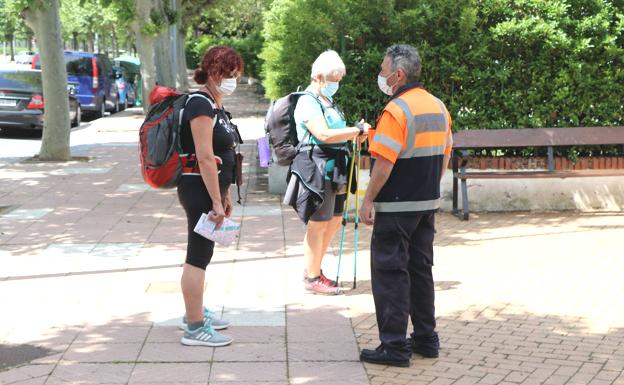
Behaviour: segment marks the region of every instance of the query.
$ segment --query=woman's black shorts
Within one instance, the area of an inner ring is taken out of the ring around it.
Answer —
[[[213,255],[214,249],[214,242],[194,232],[195,226],[199,220],[202,213],[207,213],[212,210],[212,201],[201,176],[197,175],[183,175],[180,179],[177,190],[179,200],[186,213],[187,219],[187,250],[185,263],[205,270]],[[226,188],[221,188],[222,195]]]

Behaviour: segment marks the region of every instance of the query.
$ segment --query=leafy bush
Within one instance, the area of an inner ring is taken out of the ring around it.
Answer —
[[[205,35],[197,39],[192,39],[186,42],[186,53],[188,66],[191,68],[196,68],[207,50],[212,46],[217,45],[224,45],[231,46],[239,52],[245,63],[245,75],[259,78],[261,62],[258,56],[262,46],[262,40],[260,31],[256,31],[243,38],[233,37],[220,37],[209,35]]]
[[[407,43],[419,48],[423,63],[423,80],[427,89],[446,103],[454,119],[454,129],[624,125],[624,2],[619,0],[439,0],[426,2],[417,0],[347,0],[336,2],[329,0],[275,0],[270,10],[265,14],[262,74],[268,97],[276,98],[309,83],[309,73],[313,60],[323,51],[330,48],[340,53],[348,69],[336,98],[352,122],[362,116],[372,121],[387,99],[377,88],[376,78],[386,47],[396,43]]]
[[[198,38],[188,40],[186,46],[187,61],[190,68],[196,68],[206,51],[212,45],[227,45],[232,47],[240,53],[245,63],[245,74],[256,78],[260,76],[261,60],[258,55],[262,49],[263,39],[261,32],[262,28],[263,14],[270,4],[272,0],[214,0],[210,6],[203,9],[198,19],[199,25],[195,25],[190,29],[196,29],[205,33]]]

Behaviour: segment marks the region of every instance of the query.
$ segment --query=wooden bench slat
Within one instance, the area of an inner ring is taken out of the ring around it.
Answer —
[[[624,176],[624,169],[591,169],[587,170],[560,170],[552,172],[544,171],[502,171],[480,172],[474,172],[468,171],[463,176],[459,174],[459,178],[472,179],[510,179],[533,178],[561,178],[607,176]]]
[[[453,134],[454,143],[453,148],[457,150],[480,148],[492,148],[536,147],[588,145],[617,145],[624,144],[624,126],[614,126],[610,127],[580,127],[558,128],[512,129],[465,130]]]

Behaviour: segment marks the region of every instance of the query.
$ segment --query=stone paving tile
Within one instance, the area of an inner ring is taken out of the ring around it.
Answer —
[[[235,340],[232,345],[225,347],[216,349],[213,359],[214,362],[286,362],[286,350],[284,342],[260,343],[239,342]],[[225,334],[230,335],[229,331],[224,331]]]
[[[113,258],[119,258],[123,259],[135,257],[139,252],[143,245],[142,243],[100,243],[94,247],[89,254],[94,257]]]
[[[227,334],[233,338],[236,343],[267,343],[279,341],[284,341],[286,336],[286,329],[282,326],[238,326],[227,329]]]
[[[199,383],[206,384],[210,373],[210,365],[205,363],[162,363],[158,364],[144,363],[137,363],[133,370],[128,383],[129,385],[136,384],[156,384],[160,383],[165,384],[190,384]]]
[[[290,385],[288,381],[247,381],[243,382],[235,381],[210,381],[209,385]]]
[[[101,174],[105,174],[109,172],[112,168],[104,167],[86,167],[82,168],[78,167],[72,168],[67,167],[62,169],[54,170],[49,173],[52,175],[78,175]]]
[[[130,376],[134,364],[90,363],[62,363],[55,367],[53,374],[52,372],[47,383],[52,384],[76,383],[85,384],[126,384]]]
[[[179,341],[180,337],[179,337],[177,342],[147,343],[144,346],[138,358],[138,361],[145,362],[208,362],[212,360],[214,348],[200,346],[200,347],[182,345]]]
[[[289,342],[314,342],[337,341],[345,343],[350,343],[355,341],[355,337],[350,329],[343,326],[325,326],[321,327],[311,324],[308,326],[292,326],[288,325],[287,332]]]
[[[18,381],[13,383],[10,384],[12,385],[43,385],[50,382],[47,382],[48,376],[43,376],[45,377],[40,377],[22,381]]]
[[[285,326],[285,316],[283,311],[250,311],[243,309],[235,309],[226,307],[223,314],[223,318],[228,319],[232,326]]]
[[[104,344],[90,343],[86,344],[74,343],[67,350],[63,355],[62,361],[85,362],[133,362],[137,359],[143,343],[112,343]]]
[[[114,191],[119,192],[141,192],[150,191],[151,187],[145,184],[122,184]]]
[[[222,382],[237,381],[242,383],[268,381],[288,381],[286,363],[284,362],[268,362],[232,363],[214,362],[212,366],[210,374],[210,383],[215,382]]]
[[[26,365],[21,367],[11,368],[4,371],[0,371],[0,384],[10,384],[29,381],[36,381],[49,375],[54,370],[54,365]]]
[[[330,341],[320,342],[310,342],[296,343],[292,342],[288,344],[288,357],[289,361],[359,361],[359,352],[356,345],[352,343],[334,342]]]
[[[150,329],[149,333],[145,342],[148,344],[152,343],[161,342],[168,342],[172,343],[174,342],[179,343],[180,340],[183,334],[182,329],[181,331],[177,325],[175,326],[155,326]]]
[[[53,208],[40,208],[34,209],[16,209],[2,214],[0,217],[5,220],[34,220],[43,218],[54,210]]]
[[[117,326],[109,325],[86,326],[79,334],[74,342],[83,344],[104,343],[108,344],[121,343],[143,343],[150,329],[150,326],[128,325],[115,325]]]
[[[350,384],[368,384],[368,379],[361,362],[316,362],[312,364],[304,362],[295,362],[289,364],[289,374],[292,382],[296,384],[300,383],[307,384],[313,381],[320,383],[333,383],[339,381],[346,381]]]
[[[281,217],[281,205],[276,205],[256,206],[248,205],[243,208],[243,215],[246,217],[257,217],[276,216]]]

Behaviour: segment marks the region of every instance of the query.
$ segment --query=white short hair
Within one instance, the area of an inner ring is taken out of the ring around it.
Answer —
[[[346,73],[346,71],[344,63],[338,54],[338,53],[332,50],[327,50],[318,56],[318,57],[314,62],[312,66],[311,74],[311,78],[314,79],[317,75],[321,75],[325,77],[330,76],[344,76]]]

